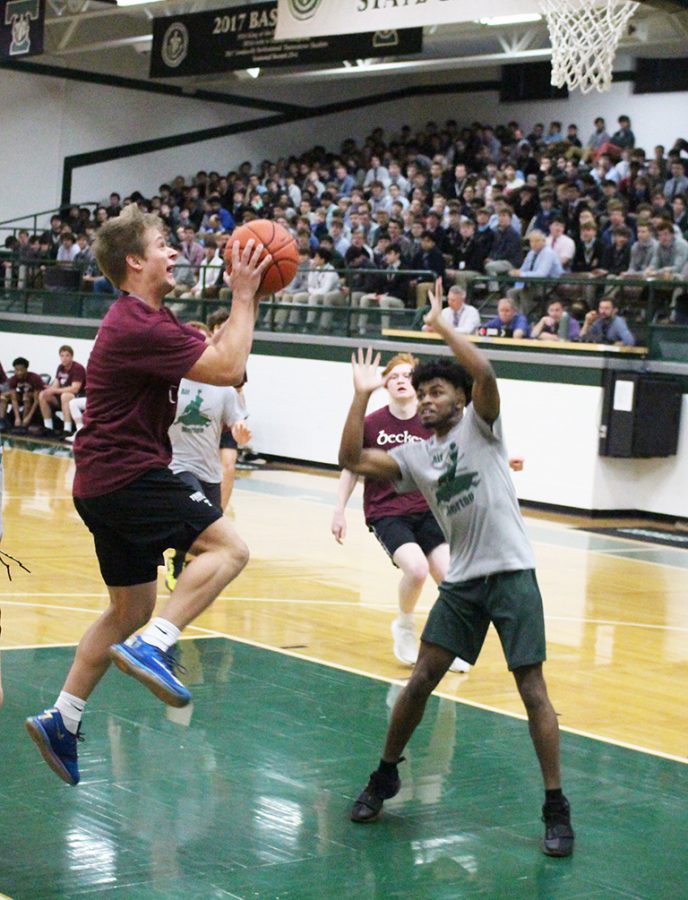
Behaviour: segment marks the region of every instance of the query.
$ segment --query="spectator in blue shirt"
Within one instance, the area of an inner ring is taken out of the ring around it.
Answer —
[[[504,297],[498,302],[497,316],[490,320],[481,328],[479,334],[519,339],[529,337],[529,326],[526,316],[519,312],[516,302],[511,297]]]
[[[604,297],[599,300],[598,311],[592,310],[586,314],[580,334],[580,339],[590,343],[613,344],[620,346],[635,346],[635,338],[630,331],[624,318],[619,315],[615,302],[611,297]]]
[[[509,274],[520,279],[541,278],[557,278],[561,276],[563,269],[558,255],[551,247],[546,245],[546,236],[540,230],[532,230],[528,237],[530,248],[521,267],[510,270]],[[520,307],[525,315],[529,315],[537,305],[542,304],[547,286],[529,284],[523,281],[518,281],[507,293]]]

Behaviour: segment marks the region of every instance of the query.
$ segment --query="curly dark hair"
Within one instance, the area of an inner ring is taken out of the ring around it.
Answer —
[[[421,362],[416,365],[412,373],[412,384],[416,392],[422,383],[438,378],[446,380],[456,388],[462,388],[466,397],[466,405],[471,399],[473,380],[467,371],[454,360],[442,358],[425,362]]]

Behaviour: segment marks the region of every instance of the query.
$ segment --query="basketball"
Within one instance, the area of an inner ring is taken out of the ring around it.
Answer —
[[[261,261],[266,253],[272,256],[272,264],[265,270],[256,296],[260,298],[274,293],[282,289],[292,281],[298,269],[299,259],[296,242],[288,230],[280,224],[267,219],[258,219],[236,228],[227,243],[225,250],[225,262],[230,273],[232,266],[232,245],[238,241],[242,251],[248,241],[252,239],[256,242],[265,245]]]

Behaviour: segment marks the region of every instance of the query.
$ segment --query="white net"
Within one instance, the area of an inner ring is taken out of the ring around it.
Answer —
[[[552,84],[558,87],[567,85],[569,89],[580,88],[582,93],[589,93],[593,88],[601,92],[611,88],[613,65],[617,44],[628,21],[640,4],[629,0],[540,0],[547,23],[552,47]]]

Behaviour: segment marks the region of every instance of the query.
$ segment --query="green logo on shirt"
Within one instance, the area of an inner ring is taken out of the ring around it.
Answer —
[[[436,495],[437,502],[448,504],[446,511],[452,513],[469,505],[474,501],[474,494],[471,489],[478,486],[480,479],[479,473],[475,471],[471,472],[465,471],[457,473],[458,459],[458,448],[453,442],[449,448],[449,454],[447,460],[443,463],[445,470],[438,480]]]
[[[196,396],[186,407],[183,413],[177,419],[175,424],[179,423],[182,427],[182,431],[198,431],[206,428],[210,425],[211,421],[210,417],[204,414],[201,410],[202,401],[201,390],[199,390]]]

